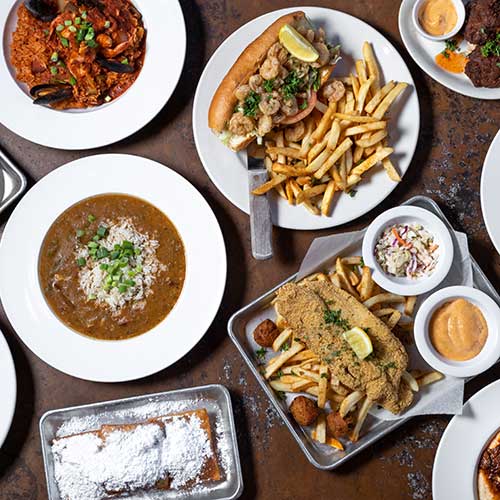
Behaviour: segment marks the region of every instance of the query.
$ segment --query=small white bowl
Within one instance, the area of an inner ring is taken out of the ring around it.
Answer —
[[[433,289],[439,285],[447,275],[453,262],[454,248],[450,233],[446,226],[437,216],[422,208],[407,205],[388,210],[377,217],[368,227],[363,240],[362,250],[364,263],[373,270],[372,279],[384,289],[395,294],[406,295],[420,295]],[[375,247],[383,231],[388,227],[397,224],[411,224],[419,223],[434,236],[435,241],[439,246],[439,257],[435,268],[430,275],[419,278],[398,277],[390,275],[383,270],[376,258],[374,252]]]
[[[498,361],[500,357],[500,308],[494,300],[482,291],[471,287],[461,286],[453,286],[439,290],[426,299],[418,310],[415,320],[414,333],[416,345],[424,360],[435,369],[445,374],[457,377],[472,377],[485,371]],[[435,311],[444,304],[460,297],[467,300],[480,309],[486,321],[488,328],[488,335],[486,343],[480,353],[472,359],[465,361],[452,361],[440,355],[433,346],[429,336],[429,323]]]
[[[460,31],[465,21],[466,13],[464,4],[462,0],[452,0],[457,13],[457,22],[454,28],[449,32],[443,35],[438,36],[434,36],[426,32],[420,24],[419,17],[419,12],[422,5],[426,0],[417,0],[413,6],[412,15],[413,24],[420,35],[430,40],[437,41],[443,41],[453,37]]]

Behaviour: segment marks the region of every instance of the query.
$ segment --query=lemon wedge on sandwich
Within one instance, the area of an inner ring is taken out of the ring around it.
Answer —
[[[288,23],[282,26],[279,32],[279,41],[293,56],[302,61],[309,62],[313,62],[317,60],[319,56],[319,54],[310,42],[291,26]]]
[[[373,352],[373,346],[371,341],[369,337],[366,332],[362,329],[358,327],[354,327],[343,334],[344,338],[350,346],[356,355],[360,360],[363,360]]]

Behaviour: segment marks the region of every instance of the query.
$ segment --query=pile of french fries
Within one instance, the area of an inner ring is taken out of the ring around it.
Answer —
[[[263,195],[273,189],[291,204],[302,205],[314,215],[330,215],[335,192],[355,194],[355,186],[361,181],[364,174],[380,162],[391,180],[399,182],[401,178],[389,157],[394,151],[388,144],[388,120],[387,113],[391,105],[406,88],[408,83],[391,81],[381,87],[381,75],[370,43],[363,42],[363,58],[355,62],[356,73],[345,77],[337,78],[345,87],[345,94],[337,101],[331,99],[328,105],[318,101],[315,107],[320,113],[314,113],[304,120],[305,134],[300,141],[288,141],[286,129],[271,133],[264,138],[265,152],[265,164],[270,176],[268,181],[254,190],[252,194]]]
[[[359,438],[362,426],[374,403],[361,391],[351,391],[340,383],[320,360],[305,344],[294,338],[292,329],[287,327],[282,317],[276,312],[276,324],[281,333],[272,344],[272,350],[278,354],[269,359],[264,368],[263,374],[274,390],[280,393],[305,393],[315,397],[319,408],[324,409],[329,406],[332,411],[338,411],[343,418],[351,414],[354,416],[354,426],[349,438],[351,442],[356,442]],[[396,328],[403,332],[411,331],[413,327],[412,319],[417,297],[398,295],[386,292],[373,281],[370,268],[364,265],[361,256],[336,258],[335,267],[326,272],[319,272],[306,277],[303,281],[319,280],[328,281],[353,295],[385,323],[397,335]],[[403,380],[416,393],[423,387],[444,378],[443,374],[433,371],[425,373],[415,370],[403,373]],[[341,442],[327,435],[326,428],[326,415],[323,411],[319,416],[312,434],[313,439],[338,449],[344,449]]]

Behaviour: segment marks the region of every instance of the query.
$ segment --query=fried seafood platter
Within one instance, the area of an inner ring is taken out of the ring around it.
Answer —
[[[412,317],[417,298],[387,293],[373,281],[370,268],[365,266],[361,257],[337,257],[333,268],[309,276],[298,282],[287,283],[278,290],[272,302],[275,316],[260,323],[253,332],[253,339],[261,348],[255,352],[262,374],[279,397],[284,399],[287,394],[292,396],[289,411],[297,423],[310,429],[311,437],[318,442],[343,450],[347,442],[355,442],[359,439],[365,419],[372,408],[378,406],[396,415],[401,414],[413,404],[415,394],[422,387],[443,378],[440,372],[424,372],[412,369],[407,352],[413,326]]]
[[[146,33],[141,15],[129,0],[50,0],[25,0],[18,9],[18,19],[10,47],[10,58],[18,81],[27,86],[35,104],[43,105],[62,110],[67,109],[95,107],[114,100],[124,93],[134,83],[142,68],[145,52]]]

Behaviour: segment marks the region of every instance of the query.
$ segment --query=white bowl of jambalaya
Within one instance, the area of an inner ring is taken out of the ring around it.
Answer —
[[[414,329],[415,340],[418,350],[427,363],[435,369],[448,375],[459,377],[469,377],[477,375],[487,370],[500,358],[500,308],[492,298],[480,290],[465,286],[453,286],[439,290],[426,299],[417,312]]]

